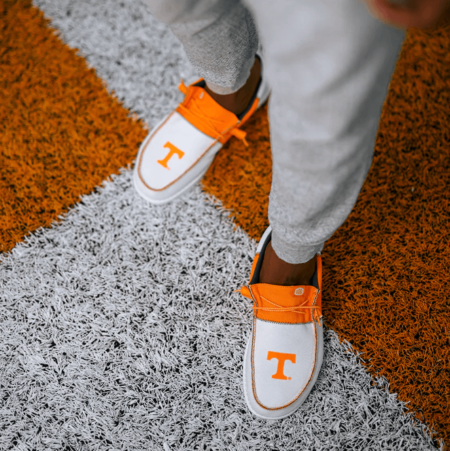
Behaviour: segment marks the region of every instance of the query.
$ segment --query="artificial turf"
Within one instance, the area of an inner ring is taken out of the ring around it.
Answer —
[[[372,374],[386,376],[393,391],[423,420],[430,424],[446,442],[450,442],[450,351],[448,265],[450,261],[448,230],[450,205],[448,189],[450,174],[449,128],[450,72],[450,27],[444,25],[429,31],[410,30],[399,59],[382,115],[373,164],[354,209],[345,223],[326,244],[323,253],[325,293],[323,303],[327,324],[361,351]],[[11,1],[0,0],[0,141],[0,251],[8,251],[28,233],[50,224],[77,202],[81,194],[89,193],[111,174],[132,162],[146,131],[106,90],[102,82],[75,51],[64,45],[49,28],[41,12],[25,0]],[[267,198],[270,188],[270,140],[266,109],[261,109],[246,126],[250,149],[233,139],[218,156],[203,182],[204,191],[214,195],[232,214],[235,222],[255,238],[259,238],[267,224]]]

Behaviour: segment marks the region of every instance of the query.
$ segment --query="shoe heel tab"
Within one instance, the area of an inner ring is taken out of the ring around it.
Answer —
[[[264,233],[259,242],[256,252],[256,254],[260,254],[263,247],[264,247],[269,235],[272,233],[272,230],[270,226],[269,226]]]
[[[322,260],[321,255],[319,252],[316,257],[316,270],[314,274],[312,279],[313,285],[316,289],[322,290]]]
[[[178,87],[178,89],[185,95],[186,95],[188,91],[188,89],[183,80],[182,78]]]
[[[258,255],[258,260],[254,269],[252,272],[252,276],[249,284],[259,283],[259,278],[260,272],[264,258],[265,251],[268,244],[271,240],[271,236],[272,230],[270,225],[263,235],[258,246],[257,250],[256,255]]]
[[[187,95],[189,88],[189,86],[194,86],[204,88],[206,85],[205,79],[201,78],[200,79],[188,86],[186,86],[183,79],[180,79],[180,83],[178,87],[179,90],[185,95]]]

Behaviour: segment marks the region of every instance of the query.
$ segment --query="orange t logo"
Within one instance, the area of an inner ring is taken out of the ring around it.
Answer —
[[[172,156],[176,154],[180,160],[184,155],[185,153],[169,142],[167,142],[164,146],[164,148],[168,148],[170,149],[166,157],[162,160],[157,160],[157,162],[167,169],[170,170],[170,169],[167,164],[172,157]]]
[[[291,380],[291,377],[284,376],[284,365],[286,360],[291,361],[294,365],[296,362],[296,355],[287,353],[281,353],[269,351],[268,353],[267,360],[270,360],[274,358],[278,360],[277,372],[271,377],[275,379],[287,380]]]

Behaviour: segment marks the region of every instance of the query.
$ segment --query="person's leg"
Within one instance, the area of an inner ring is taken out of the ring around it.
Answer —
[[[260,66],[259,61],[255,56],[258,46],[258,34],[252,16],[246,7],[238,0],[221,0],[217,1],[203,0],[145,0],[152,14],[159,20],[169,26],[172,31],[182,44],[189,59],[198,73],[206,82],[206,90],[220,105],[236,114],[241,113],[248,105],[259,81],[260,75]]]
[[[261,281],[282,285],[306,284],[314,273],[316,254],[322,250],[325,242],[341,226],[352,210],[371,164],[376,133],[382,105],[403,37],[403,32],[389,27],[374,19],[358,0],[316,0],[299,2],[295,0],[247,0],[257,22],[265,52],[265,73],[272,88],[269,110],[273,163],[273,178],[269,207],[269,219],[273,231],[271,245],[267,249],[261,274]]]
[[[225,143],[233,137],[244,140],[246,133],[239,129],[266,100],[270,90],[261,71],[260,61],[256,54],[258,46],[258,37],[252,17],[247,8],[238,0],[146,0],[151,12],[160,20],[166,23],[183,45],[187,55],[202,79],[188,86],[181,84],[179,88],[185,95],[184,100],[152,129],[140,146],[134,169],[133,180],[137,193],[150,203],[163,204],[172,201],[185,193],[202,178]]]

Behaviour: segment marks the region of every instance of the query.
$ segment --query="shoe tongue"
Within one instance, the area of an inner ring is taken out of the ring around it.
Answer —
[[[275,303],[283,307],[291,307],[299,305],[312,305],[315,297],[318,291],[314,286],[307,285],[291,286],[281,286],[262,283],[252,285],[252,291],[255,295],[255,290],[258,295],[263,297],[267,300]]]
[[[311,322],[313,317],[313,309],[307,308],[300,308],[294,311],[279,310],[285,308],[303,306],[313,306],[319,290],[313,286],[306,285],[294,286],[280,286],[261,283],[251,285],[251,291],[256,301],[258,309],[256,309],[256,317],[264,320],[285,323],[300,323]]]
[[[186,99],[185,107],[189,109],[194,114],[201,119],[204,119],[208,124],[214,128],[217,133],[222,133],[229,128],[235,125],[238,121],[237,116],[217,103],[202,87],[194,86],[189,86],[189,94]]]

